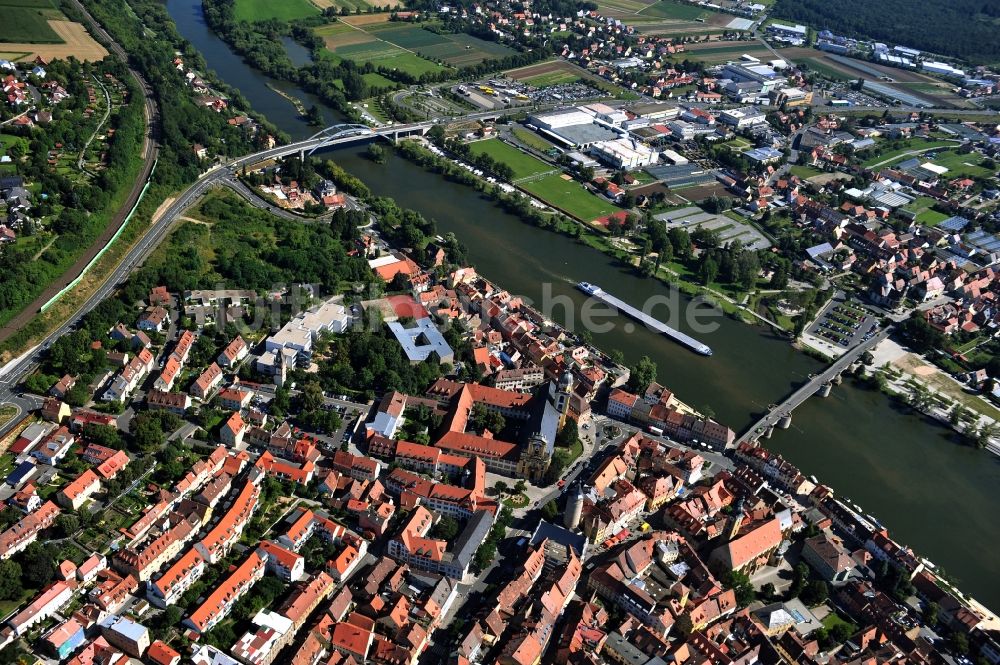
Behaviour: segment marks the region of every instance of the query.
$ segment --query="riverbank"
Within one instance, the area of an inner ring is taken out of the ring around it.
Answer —
[[[1000,432],[1000,409],[958,382],[952,377],[891,340],[886,340],[875,348],[873,353],[874,379],[881,390],[917,411],[950,428],[968,442],[970,446],[988,451],[1000,457],[1000,446],[997,441],[997,436]]]
[[[1000,464],[984,464],[982,452],[956,442],[951,430],[914,417],[911,410],[870,387],[847,380],[826,399],[811,399],[796,410],[791,430],[778,430],[766,444],[802,470],[819,476],[839,493],[865,506],[893,532],[895,539],[937,562],[988,606],[1000,607],[1000,563],[989,544],[1000,541],[1000,522],[994,518],[1000,508]],[[664,294],[663,282],[641,278],[629,267],[584,243],[566,242],[565,235],[540,230],[508,213],[471,187],[460,186],[400,158],[376,165],[357,146],[328,151],[327,156],[365,182],[376,195],[389,197],[437,222],[438,233],[459,237],[478,272],[503,283],[510,292],[540,303],[548,296],[568,302],[577,313],[585,298],[573,285],[580,280],[593,281],[635,305]],[[762,326],[750,326],[719,316],[717,329],[705,337],[716,353],[709,360],[687,352],[640,326],[628,333],[621,325],[592,334],[598,347],[620,350],[629,365],[648,354],[657,364],[662,381],[675,387],[691,405],[714,404],[717,418],[737,428],[746,426],[771,403],[779,401],[824,365],[792,347],[785,338]],[[166,6],[181,32],[227,82],[239,88],[253,106],[294,138],[305,138],[314,132],[284,99],[267,87],[268,78],[238,57],[204,25],[200,3],[167,0]],[[334,122],[342,119],[315,96],[283,83],[270,81],[310,104],[318,104]],[[572,311],[556,307],[551,317],[573,330]],[[684,298],[681,307],[692,307]]]
[[[624,243],[628,241],[600,232],[594,225],[565,215],[513,184],[500,182],[476,175],[470,166],[436,147],[440,155],[420,144],[420,140],[407,140],[397,146],[396,153],[422,167],[456,182],[472,187],[498,204],[508,212],[512,212],[524,222],[545,230],[553,231],[587,245],[620,262],[622,266],[634,271],[637,276],[652,278],[692,298],[698,298],[734,319],[750,325],[766,325],[783,334],[791,332],[776,322],[765,318],[734,299],[717,290],[688,281],[678,272],[664,265],[657,266],[654,274],[643,273],[641,258],[633,255]],[[525,199],[529,205],[522,204]]]

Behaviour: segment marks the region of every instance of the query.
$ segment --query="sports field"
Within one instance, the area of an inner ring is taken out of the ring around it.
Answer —
[[[291,20],[309,17],[319,14],[319,8],[307,0],[282,0],[278,2],[271,0],[235,0],[234,15],[237,20],[252,22],[270,19]]]
[[[573,83],[580,81],[580,76],[574,72],[566,71],[555,71],[532,76],[520,80],[521,82],[538,88],[542,88]]]
[[[516,125],[512,127],[512,131],[516,138],[522,143],[539,151],[546,152],[556,148],[553,144],[542,138],[537,134],[523,127]]]
[[[980,165],[984,158],[981,154],[975,152],[963,154],[953,149],[937,153],[930,161],[935,164],[947,168],[948,172],[944,174],[944,178],[971,177],[989,177],[993,173]]]
[[[934,140],[926,140],[922,138],[914,138],[903,141],[903,147],[893,150],[885,152],[879,152],[871,157],[861,165],[865,168],[882,167],[900,161],[904,161],[912,156],[917,156],[920,152],[929,150],[935,148],[947,147],[953,144],[946,141]]]
[[[506,164],[513,169],[515,180],[555,170],[552,166],[497,139],[480,140],[470,144],[470,148],[474,154],[486,154],[498,161]]]
[[[585,189],[581,184],[560,174],[552,174],[541,178],[520,183],[519,187],[541,200],[566,213],[582,221],[590,221],[608,215],[617,210],[615,206]]]

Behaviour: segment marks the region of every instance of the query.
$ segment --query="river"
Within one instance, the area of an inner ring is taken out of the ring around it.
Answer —
[[[814,397],[794,412],[792,429],[776,432],[767,446],[860,505],[884,524],[895,539],[934,561],[958,581],[964,590],[995,610],[1000,610],[1000,561],[993,549],[1000,539],[1000,458],[954,442],[949,430],[896,410],[886,396],[845,382],[827,398]],[[573,286],[579,280],[591,281],[637,306],[668,291],[663,285],[638,277],[598,251],[563,236],[529,226],[495,207],[471,188],[452,184],[396,156],[380,166],[365,158],[362,149],[355,147],[328,153],[378,194],[388,196],[436,221],[440,232],[453,232],[467,246],[469,259],[483,274],[513,292],[541,304],[544,290],[574,306],[553,308],[552,318],[563,324],[571,311],[575,324],[584,298]],[[626,332],[626,321],[618,318],[613,331],[593,334],[595,342],[605,350],[620,349],[630,363],[645,354],[657,363],[659,379],[695,408],[710,407],[718,419],[738,431],[745,427],[770,403],[778,401],[822,365],[763,330],[719,316],[715,332],[694,334],[714,349],[712,358],[701,357],[640,326]],[[187,0],[167,0],[167,7],[183,36],[202,52],[210,65],[228,83],[240,89],[256,109],[294,138],[313,133],[290,104],[267,87],[268,83],[301,98],[307,105],[317,103],[331,120],[339,116],[307,94],[286,83],[275,82],[248,66],[204,25],[200,5]]]

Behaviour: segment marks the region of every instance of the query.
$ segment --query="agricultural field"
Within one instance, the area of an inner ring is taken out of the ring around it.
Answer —
[[[794,63],[807,67],[809,71],[813,71],[824,77],[837,81],[843,81],[852,80],[851,75],[847,72],[832,66],[826,59],[819,57],[807,57],[805,58],[795,58]]]
[[[288,20],[293,20],[317,15],[320,11],[318,7],[308,0],[284,0],[277,2],[270,0],[235,0],[234,15],[237,20],[252,22],[271,19]]]
[[[395,69],[413,76],[418,77],[427,72],[435,73],[447,70],[442,66],[425,59],[414,53],[398,47],[390,43],[376,39],[365,33],[359,33],[366,36],[359,41],[348,33],[347,38],[354,38],[350,42],[345,44],[341,35],[335,35],[332,39],[336,40],[336,46],[330,50],[328,45],[330,57],[352,60],[358,62],[370,62],[376,66],[391,69]],[[331,38],[324,38],[329,43]]]
[[[0,42],[21,43],[61,43],[61,39],[49,22],[55,20],[65,20],[65,16],[48,0],[0,0],[0,12],[3,16],[3,20],[0,24]],[[7,50],[18,51],[22,49],[3,47]]]
[[[644,8],[637,13],[643,16],[686,21],[706,21],[714,16],[720,16],[717,13],[703,7],[682,2],[678,0],[660,0]]]
[[[728,28],[735,29],[746,29],[746,20],[730,15],[713,11],[705,7],[679,0],[601,0],[599,6],[603,15],[622,20],[642,33],[675,36],[702,36],[719,35]]]
[[[386,23],[390,22],[391,14],[387,13],[375,13],[371,14],[362,14],[340,17],[340,21],[349,25],[360,27]]]
[[[108,55],[108,51],[88,33],[82,24],[66,20],[49,20],[48,25],[58,37],[56,41],[49,43],[14,42],[0,42],[0,51],[7,53],[19,53],[21,60],[28,60],[41,56],[44,60],[65,59],[72,56],[82,61],[100,61]]]
[[[602,15],[611,15],[617,12],[635,14],[652,5],[657,3],[657,0],[600,0],[598,3],[598,8]]]
[[[384,23],[365,27],[378,38],[405,49],[416,52],[423,57],[444,62],[455,68],[478,64],[483,61],[513,54],[513,50],[501,44],[487,41],[465,34],[438,34],[422,27],[404,23]]]
[[[508,47],[464,34],[439,34],[415,25],[406,23],[379,21],[352,21],[378,15],[386,18],[387,14],[350,17],[315,29],[315,33],[323,39],[327,49],[337,56],[361,62],[373,62],[378,65],[397,68],[415,76],[428,72],[444,71],[448,67],[458,68],[478,64],[486,60],[505,56],[514,53]],[[435,63],[441,60],[445,65]]]
[[[323,10],[330,8],[334,8],[338,10],[346,10],[352,13],[357,12],[362,12],[364,16],[379,16],[382,14],[367,14],[369,7],[375,6],[380,7],[385,5],[380,3],[376,4],[365,0],[310,0],[318,9]],[[394,7],[399,6],[400,2],[389,2],[385,3]],[[386,20],[389,14],[385,14]]]
[[[728,41],[726,42],[710,42],[686,45],[684,52],[674,56],[675,59],[683,59],[696,60],[711,65],[724,63],[733,60],[738,60],[742,55],[746,54],[766,61],[772,57],[771,52],[759,42],[753,41]]]
[[[475,155],[486,154],[495,160],[506,164],[512,168],[516,180],[545,173],[554,170],[550,165],[503,142],[498,139],[488,139],[481,141],[477,141],[470,144],[470,148]]]
[[[609,202],[588,191],[579,183],[566,176],[558,174],[552,174],[518,184],[520,188],[552,206],[580,220],[588,222],[615,212],[617,208]]]

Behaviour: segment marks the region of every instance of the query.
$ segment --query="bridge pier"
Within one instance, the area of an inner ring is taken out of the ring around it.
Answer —
[[[822,385],[818,391],[819,395],[824,398],[829,396],[831,392],[833,384],[829,382]]]
[[[775,426],[772,425],[768,426],[764,434],[765,438],[770,439],[772,436],[774,431],[774,427]]]
[[[843,380],[842,373],[837,373],[833,378],[832,380],[833,384],[837,385],[841,385]]]
[[[782,429],[789,429],[791,425],[792,421],[791,413],[784,413],[778,420],[777,426]]]

